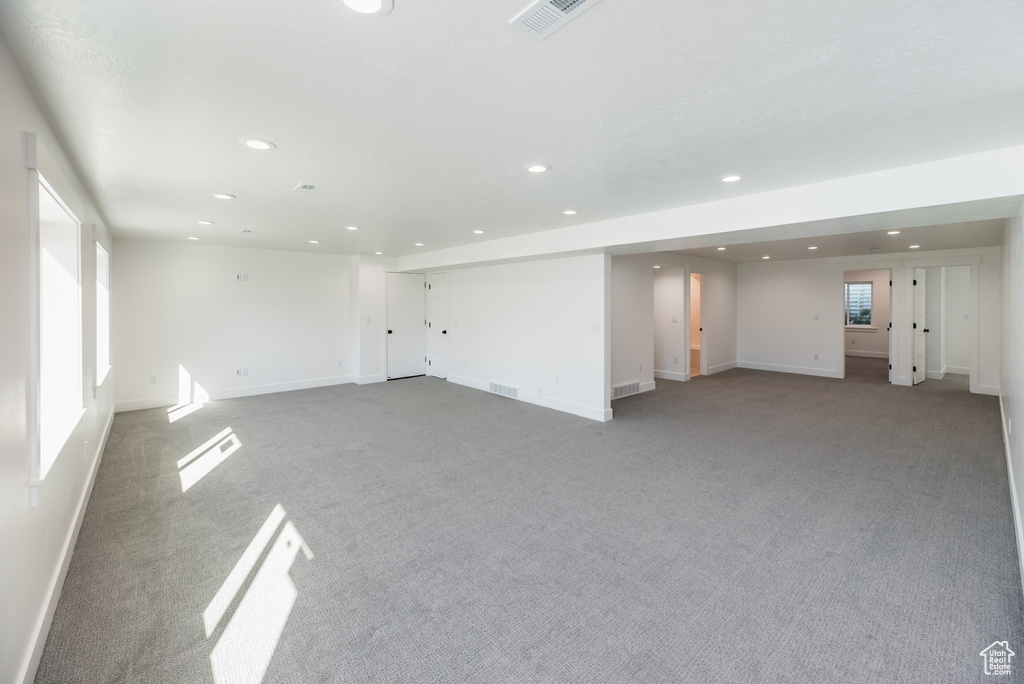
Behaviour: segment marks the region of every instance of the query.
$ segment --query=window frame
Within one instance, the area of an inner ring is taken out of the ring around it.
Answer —
[[[844,284],[844,319],[845,327],[858,329],[874,327],[874,289],[872,281],[846,281]],[[867,323],[855,322],[851,322],[850,307],[850,285],[866,285],[868,289],[869,318]]]
[[[95,377],[94,386],[97,390],[102,386],[109,374],[112,367],[111,360],[111,325],[110,270],[110,255],[97,239],[95,243],[96,251],[96,309],[95,314],[96,334]],[[101,305],[100,297],[105,295],[105,307]],[[100,358],[104,348],[106,352],[106,359]],[[105,344],[101,344],[101,337],[105,337]],[[103,268],[101,273],[101,256],[103,260]],[[105,320],[100,319],[105,312]],[[100,281],[103,274],[105,282]]]

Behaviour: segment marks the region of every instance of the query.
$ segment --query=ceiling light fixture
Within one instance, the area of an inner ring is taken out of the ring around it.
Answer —
[[[384,16],[391,12],[393,8],[393,0],[343,0],[344,4],[354,11],[362,14]]]
[[[241,139],[241,142],[248,147],[252,149],[263,151],[275,149],[276,147],[275,143],[260,139]]]
[[[309,243],[312,244],[319,244],[319,240],[309,240]]]
[[[485,232],[482,230],[473,230],[474,234],[482,234]]]
[[[720,178],[720,181],[726,183],[732,183],[741,180],[744,176],[737,174],[728,174]]]
[[[662,267],[659,265],[654,265],[653,268],[655,269],[659,269]]]
[[[238,231],[238,232],[242,234],[248,234],[253,232],[253,230],[248,228],[243,228]]]
[[[771,257],[766,255],[762,257],[763,260],[767,260]]]
[[[896,235],[900,234],[901,231],[897,230],[891,230],[886,233],[889,235]]]
[[[725,251],[726,249],[726,247],[719,247],[718,246],[717,251]]]
[[[532,164],[525,167],[527,171],[537,174],[546,172],[552,168],[548,165],[542,164]]]
[[[377,251],[373,253],[376,255],[380,255],[384,254],[380,251]]]
[[[214,221],[204,220],[198,220],[197,223],[201,225],[214,225]]]
[[[350,231],[356,231],[360,229],[356,226],[347,226],[346,229]]]
[[[920,248],[920,245],[916,245],[911,245],[910,244],[909,249],[916,249]]]
[[[188,240],[195,241],[197,241],[201,239],[202,238],[196,237],[188,237]]]
[[[570,216],[578,214],[578,210],[567,210],[563,212],[565,215]]]
[[[231,200],[236,198],[236,196],[231,194],[223,193],[215,193],[212,197],[223,200]]]
[[[415,243],[415,246],[419,247],[423,247],[424,245],[424,243]]]
[[[811,250],[816,250],[817,248],[817,246],[809,246],[808,249]]]

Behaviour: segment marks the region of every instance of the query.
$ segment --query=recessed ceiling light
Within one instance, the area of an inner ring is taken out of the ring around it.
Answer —
[[[916,249],[920,248],[920,245],[916,245],[910,245],[909,248],[912,249]]]
[[[355,231],[359,230],[359,227],[355,226],[347,226],[346,229],[350,231]]]
[[[482,230],[473,230],[474,234],[482,234],[485,232]]]
[[[658,269],[662,268],[661,267],[660,265],[654,265],[653,268]]]
[[[244,234],[252,233],[254,231],[251,229],[247,228],[243,228],[238,231],[238,232]]]
[[[424,246],[424,243],[415,243],[415,246],[420,247]]]
[[[811,250],[816,250],[817,248],[817,246],[809,246],[808,249]]]
[[[889,235],[896,235],[900,234],[901,231],[897,230],[891,230],[886,233]]]
[[[197,223],[201,225],[214,225],[214,221],[204,220],[198,220]]]
[[[525,167],[528,172],[535,173],[542,173],[547,171],[551,168],[549,165],[541,164],[532,164]]]
[[[767,260],[770,259],[770,256],[766,256],[768,255],[762,257],[763,260]]]
[[[725,183],[732,183],[741,180],[744,176],[737,174],[730,174],[721,177],[720,180]]]
[[[579,212],[576,210],[567,210],[563,212],[563,213],[568,216],[576,215]]]
[[[384,254],[380,251],[377,251],[373,254],[377,255],[381,255]]]
[[[235,195],[224,193],[214,193],[213,197],[218,199],[227,200],[235,199],[236,197]]]
[[[248,147],[252,149],[264,151],[274,149],[277,147],[274,143],[260,139],[242,139],[241,142]]]
[[[368,14],[385,15],[391,12],[393,8],[393,0],[343,0],[344,4],[354,11],[364,14]]]
[[[718,246],[717,251],[725,251],[726,249],[726,247],[719,247]]]
[[[319,244],[319,240],[309,240],[309,243],[312,244]]]
[[[197,241],[201,239],[202,238],[196,237],[188,237],[188,240]]]

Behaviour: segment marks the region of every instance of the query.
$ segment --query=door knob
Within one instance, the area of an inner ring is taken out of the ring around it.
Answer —
[[[447,334],[447,330],[445,329],[446,330],[442,330],[442,334]]]
[[[393,332],[390,328],[387,332],[388,335],[389,333],[389,335],[393,333]]]
[[[925,333],[929,333],[930,331],[930,330],[926,328],[922,331]]]

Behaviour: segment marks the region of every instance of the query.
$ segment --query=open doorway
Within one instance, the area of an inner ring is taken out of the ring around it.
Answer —
[[[863,269],[844,271],[844,334],[845,378],[860,382],[879,383],[890,382],[890,341],[892,301],[891,296],[891,269]]]
[[[691,378],[706,374],[706,371],[701,371],[702,367],[707,368],[702,355],[703,343],[702,292],[702,276],[698,273],[690,273],[690,293],[689,300],[690,306],[689,369]]]
[[[971,273],[970,266],[926,267],[926,313],[925,360],[926,376],[929,381],[940,382],[946,389],[968,391],[970,387],[971,355],[971,320],[970,313]]]

